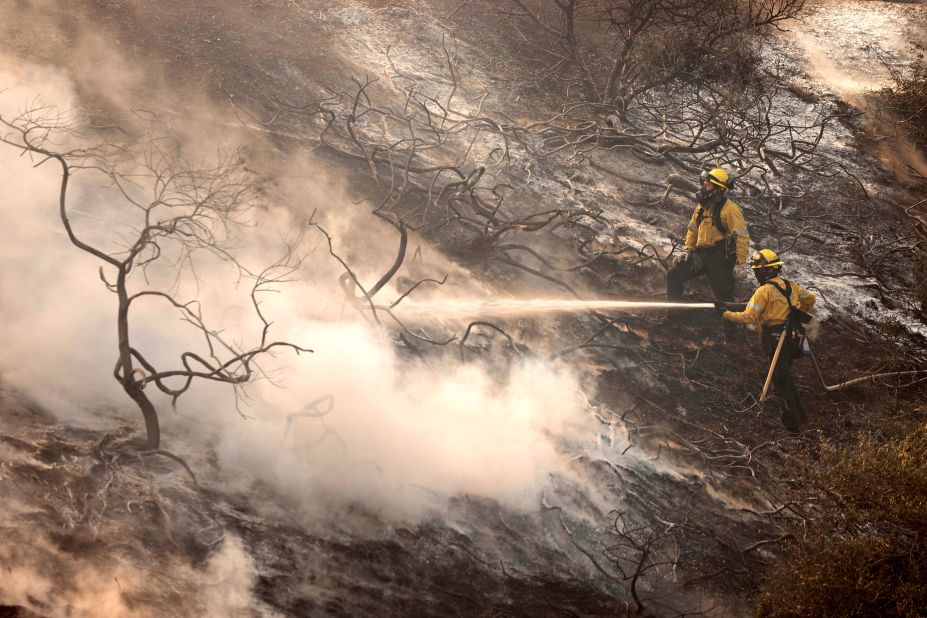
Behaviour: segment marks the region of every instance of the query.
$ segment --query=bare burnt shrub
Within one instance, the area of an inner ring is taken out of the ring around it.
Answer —
[[[249,268],[235,255],[240,243],[238,231],[252,224],[251,216],[263,207],[264,184],[249,167],[244,149],[218,155],[214,161],[192,164],[183,143],[158,116],[142,113],[137,119],[139,139],[121,129],[118,139],[101,130],[86,131],[79,119],[52,107],[35,104],[11,119],[0,117],[0,144],[33,159],[36,167],[47,163],[58,169],[59,197],[58,210],[62,228],[75,248],[99,260],[99,277],[115,301],[114,321],[118,337],[113,377],[143,415],[146,437],[137,443],[142,449],[176,457],[159,449],[161,438],[160,420],[151,390],[170,397],[173,406],[195,383],[210,382],[228,385],[239,400],[242,387],[263,373],[258,364],[260,358],[282,349],[298,352],[310,350],[270,337],[271,321],[262,313],[261,298],[295,275],[303,259],[297,249],[299,238],[283,243],[282,258],[259,269]],[[202,256],[235,270],[239,284],[250,283],[255,324],[262,326],[259,337],[248,346],[232,340],[230,336],[208,325],[199,298],[182,297],[181,281],[199,281],[194,264]],[[143,321],[131,311],[141,305],[160,306],[177,314],[184,324],[190,345],[166,368],[129,328]],[[135,216],[130,222],[108,229],[109,238],[95,237],[72,226],[72,213],[80,199],[68,190],[71,179],[77,172],[108,192],[106,198],[96,195],[92,199],[115,210],[108,198]]]
[[[778,566],[767,583],[759,603],[758,616],[867,615],[919,616],[927,603],[927,490],[927,427],[926,423],[917,425],[905,435],[882,443],[868,437],[849,449],[826,448],[822,456],[822,466],[812,480],[826,498],[822,507],[826,515],[814,520],[792,548],[791,555]]]
[[[688,174],[719,165],[735,169],[739,188],[755,198],[782,192],[774,178],[803,173],[831,178],[847,172],[840,162],[822,154],[818,147],[829,126],[842,113],[825,104],[798,120],[789,111],[792,97],[773,70],[763,68],[759,51],[765,35],[800,15],[805,6],[804,0],[728,0],[708,5],[687,0],[521,0],[487,3],[500,17],[500,27],[511,28],[515,81],[523,91],[543,92],[545,104],[556,110],[550,117],[513,129],[521,140],[539,139],[529,146],[540,156],[560,155],[571,161],[586,160],[594,151],[624,149],[640,159],[671,166]],[[668,185],[660,203],[675,189]]]
[[[876,324],[878,331],[887,337],[892,338],[904,337],[907,333],[903,323],[894,315],[889,315],[879,320]]]
[[[755,58],[753,38],[798,15],[804,7],[804,0],[727,0],[708,4],[691,0],[545,0],[530,4],[521,0],[491,3],[511,27],[519,33],[526,49],[526,81],[544,81],[550,84],[561,83],[568,99],[575,99],[579,90],[587,101],[611,107],[620,115],[645,94],[678,82],[703,77],[718,85],[742,79],[743,59]],[[539,71],[534,69],[539,59],[545,59],[545,68]],[[738,70],[728,70],[730,62],[738,66]]]
[[[903,134],[919,148],[927,150],[927,62],[922,51],[915,62],[905,69],[892,70],[892,85],[881,90],[879,97],[883,112],[888,112]]]

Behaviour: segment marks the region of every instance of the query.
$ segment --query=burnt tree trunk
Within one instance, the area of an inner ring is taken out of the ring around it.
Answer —
[[[117,320],[118,344],[117,379],[119,379],[125,392],[136,404],[139,408],[145,421],[146,439],[142,447],[145,451],[159,448],[160,442],[160,428],[156,410],[152,402],[143,391],[144,382],[135,380],[133,372],[132,357],[129,336],[128,314],[130,303],[126,286],[126,278],[131,264],[121,263],[116,283],[116,291],[119,301]]]

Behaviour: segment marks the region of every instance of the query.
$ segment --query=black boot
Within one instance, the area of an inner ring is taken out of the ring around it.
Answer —
[[[780,418],[786,430],[794,434],[798,434],[801,432],[800,423],[800,414],[794,410],[790,410],[787,405],[782,413]]]

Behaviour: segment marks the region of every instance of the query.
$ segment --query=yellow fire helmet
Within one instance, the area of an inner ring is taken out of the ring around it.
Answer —
[[[753,253],[750,262],[750,266],[752,269],[775,268],[781,268],[783,263],[775,252],[769,249],[763,249]]]
[[[703,182],[709,182],[725,190],[731,189],[733,184],[728,173],[720,168],[715,168],[709,171],[701,173],[700,177]]]

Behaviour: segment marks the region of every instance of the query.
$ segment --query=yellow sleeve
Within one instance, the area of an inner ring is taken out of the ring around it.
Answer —
[[[815,305],[816,297],[813,292],[801,287],[799,289],[797,308],[804,312],[808,312]]]
[[[735,202],[729,201],[726,204],[727,207],[722,209],[722,220],[729,234],[737,233],[736,250],[736,260],[737,264],[744,264],[747,259],[749,248],[749,237],[745,220],[741,209]]]
[[[685,238],[684,246],[687,250],[696,248],[698,229],[698,213],[701,206],[697,206],[690,219]]]
[[[748,302],[745,311],[739,312],[725,311],[722,315],[723,318],[729,321],[741,324],[759,323],[768,301],[768,294],[766,290],[766,286],[760,286],[754,293]]]

